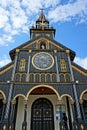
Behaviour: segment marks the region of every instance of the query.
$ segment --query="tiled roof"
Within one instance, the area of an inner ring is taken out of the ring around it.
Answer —
[[[46,22],[48,22],[49,24],[49,22],[46,18],[44,14],[43,10],[42,10],[40,15],[36,22],[43,22],[41,21]]]

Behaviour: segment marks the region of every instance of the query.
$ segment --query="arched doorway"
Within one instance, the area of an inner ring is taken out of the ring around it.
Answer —
[[[31,130],[54,130],[54,122],[53,109],[53,105],[52,104],[48,99],[44,98],[40,98],[36,100],[35,100],[32,106],[31,115]]]

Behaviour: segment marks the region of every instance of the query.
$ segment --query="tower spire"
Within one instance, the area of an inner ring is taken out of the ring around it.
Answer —
[[[32,40],[33,36],[35,38],[37,32],[39,34],[40,32],[40,36],[42,33],[44,36],[46,32],[47,36],[50,31],[51,34],[49,35],[53,35],[51,37],[53,38],[55,35],[55,30],[49,23],[49,22],[46,17],[43,10],[44,9],[40,9],[41,11],[39,16],[35,23],[35,26],[34,24],[30,30],[30,36]],[[45,33],[44,34],[44,32],[45,32]]]
[[[43,22],[41,21],[45,22],[48,22],[49,24],[49,22],[45,16],[43,10],[45,9],[41,9],[41,12],[39,17],[36,22]]]
[[[39,17],[36,21],[36,27],[38,28],[42,28],[42,29],[50,27],[49,26],[49,22],[44,14],[43,9],[41,9],[41,12]]]

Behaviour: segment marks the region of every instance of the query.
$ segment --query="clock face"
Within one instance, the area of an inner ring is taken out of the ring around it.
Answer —
[[[44,52],[40,52],[40,53],[35,54],[32,59],[32,62],[35,68],[42,70],[46,70],[51,68],[52,67],[54,63],[54,59],[53,59],[52,55],[51,55],[48,53]]]

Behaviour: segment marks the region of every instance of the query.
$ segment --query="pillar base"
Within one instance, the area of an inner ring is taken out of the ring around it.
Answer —
[[[0,130],[9,130],[8,127],[9,129],[9,124],[8,120],[3,120],[1,124],[1,128],[0,126],[1,129]]]
[[[85,121],[84,124],[85,130],[87,129],[87,121]]]
[[[9,124],[9,130],[14,130],[14,124],[15,123],[11,122]]]
[[[67,124],[66,124],[62,121],[61,120],[59,126],[60,124],[60,130],[68,130],[68,128]]]
[[[78,121],[74,121],[73,124],[73,129],[76,130],[87,130],[87,123],[81,119],[78,119]]]
[[[14,130],[14,125],[11,121],[10,123],[7,119],[5,120],[3,120],[1,124],[0,122],[0,130]]]

